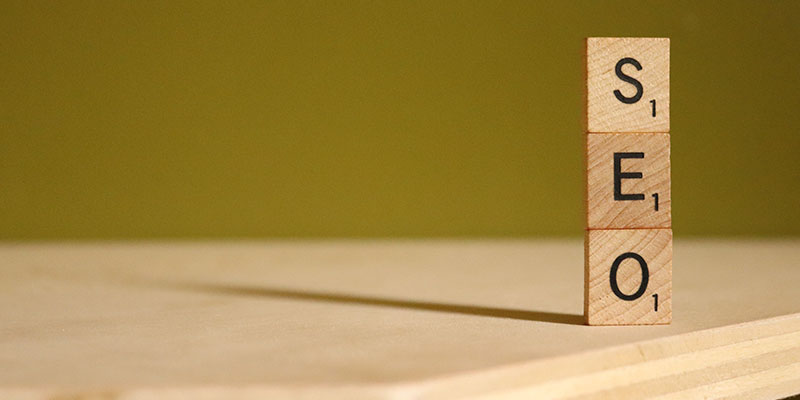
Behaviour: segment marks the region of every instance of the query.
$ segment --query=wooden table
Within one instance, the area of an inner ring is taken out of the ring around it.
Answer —
[[[410,398],[433,399],[472,398],[716,398],[781,398],[800,391],[800,241],[677,240],[674,247],[674,322],[668,326],[592,327],[582,325],[583,249],[581,241],[383,241],[34,244],[0,244],[0,398],[119,399]]]

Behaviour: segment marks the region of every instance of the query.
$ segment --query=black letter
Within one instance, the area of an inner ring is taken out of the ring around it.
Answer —
[[[618,61],[615,67],[615,71],[618,78],[625,82],[632,84],[637,90],[636,94],[630,98],[623,96],[619,90],[614,90],[614,94],[619,101],[626,104],[633,104],[640,100],[643,94],[643,88],[640,82],[634,78],[627,75],[622,72],[622,65],[627,64],[631,64],[639,70],[643,69],[641,65],[637,60],[627,57]]]
[[[622,300],[631,301],[636,299],[642,296],[646,290],[649,280],[649,270],[645,261],[640,255],[636,253],[629,252],[618,256],[612,264],[610,272],[610,283],[613,293]],[[627,295],[621,292],[617,283],[617,275],[618,269],[622,261],[628,258],[632,258],[639,262],[642,274],[642,279],[638,289],[633,295]]]
[[[644,152],[624,152],[622,153],[614,153],[614,201],[627,200],[645,200],[645,195],[640,193],[632,194],[621,194],[621,179],[641,179],[644,175],[640,172],[621,172],[621,159],[628,158],[644,159]]]

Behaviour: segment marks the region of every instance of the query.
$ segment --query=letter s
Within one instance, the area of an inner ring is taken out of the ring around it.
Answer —
[[[643,94],[643,86],[638,80],[622,72],[622,66],[625,64],[631,64],[638,70],[642,70],[641,64],[634,58],[627,57],[618,61],[615,67],[615,72],[618,78],[625,82],[632,84],[637,90],[636,94],[632,97],[626,97],[618,90],[614,90],[614,94],[617,99],[623,103],[628,104],[633,104],[640,100]]]

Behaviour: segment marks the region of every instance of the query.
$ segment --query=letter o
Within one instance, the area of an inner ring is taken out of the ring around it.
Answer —
[[[628,252],[617,257],[612,264],[610,272],[610,283],[613,293],[622,300],[631,301],[636,300],[644,294],[647,288],[649,280],[649,270],[646,262],[638,253]],[[639,288],[635,293],[628,295],[621,292],[617,282],[617,273],[620,265],[624,259],[632,258],[638,261],[642,274],[642,279]]]

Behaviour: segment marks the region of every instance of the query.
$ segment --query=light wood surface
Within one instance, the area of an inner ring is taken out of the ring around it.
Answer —
[[[778,398],[800,392],[800,241],[675,241],[674,312],[672,325],[605,327],[584,326],[582,315],[582,245],[579,241],[383,241],[204,243],[3,244],[0,253],[0,399],[143,399],[384,398],[389,399],[528,398]]]
[[[670,42],[668,38],[587,38],[586,43],[586,56],[587,102],[586,131],[599,133],[616,132],[632,132],[665,133],[670,131]],[[620,96],[633,103],[622,103],[615,94],[617,90]],[[626,59],[633,61],[620,64],[620,75],[617,74],[617,64]],[[637,88],[634,83],[625,81],[620,78],[636,80],[641,87]],[[651,101],[655,101],[656,112],[654,117]]]
[[[587,225],[588,229],[657,228],[671,228],[670,146],[670,134],[586,134],[587,142]],[[615,163],[619,164],[621,174],[618,180],[620,195],[642,195],[640,200],[615,200],[616,181],[615,174]],[[615,152],[624,155],[641,155],[642,158],[621,158],[615,162]],[[625,177],[625,173],[640,173],[639,178]],[[654,194],[658,196],[658,211],[656,207]]]
[[[593,230],[587,231],[585,240],[588,247],[586,265],[589,276],[585,280],[585,317],[588,325],[625,325],[648,324],[667,324],[671,322],[672,310],[672,229],[634,229],[614,230]],[[612,280],[616,287],[611,287]],[[614,293],[615,288],[620,294]]]

